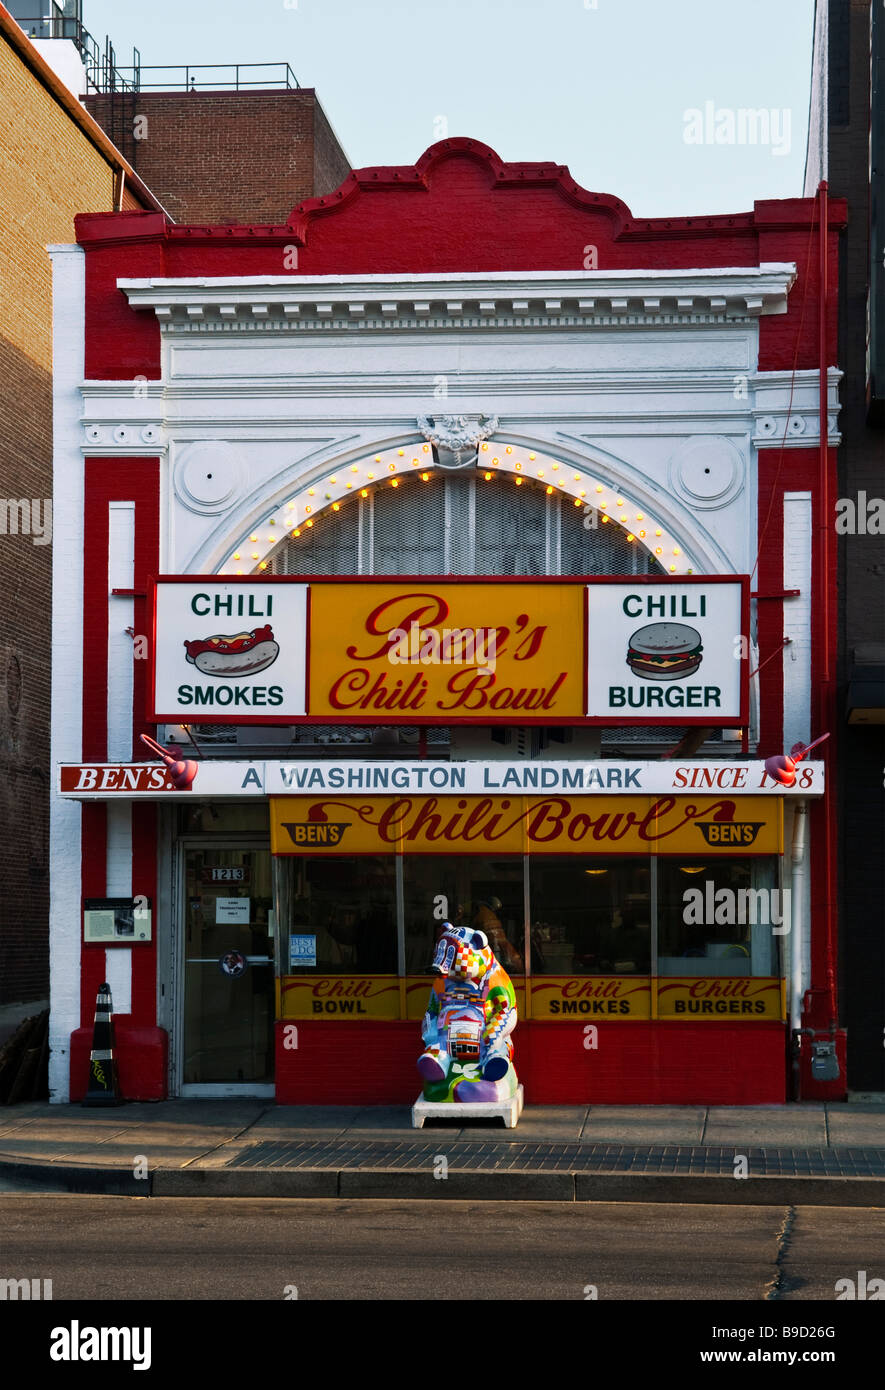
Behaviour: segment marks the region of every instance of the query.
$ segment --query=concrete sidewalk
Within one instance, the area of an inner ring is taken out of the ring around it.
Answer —
[[[517,1128],[508,1131],[495,1122],[428,1121],[423,1130],[412,1130],[409,1107],[284,1107],[259,1099],[183,1100],[100,1109],[32,1103],[0,1109],[0,1179],[5,1187],[142,1196],[399,1197],[769,1203],[809,1203],[827,1205],[885,1205],[885,1101],[750,1107],[698,1107],[527,1106]]]

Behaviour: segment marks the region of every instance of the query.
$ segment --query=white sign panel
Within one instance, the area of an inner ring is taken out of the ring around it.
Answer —
[[[254,582],[220,583],[214,580],[178,582],[158,580],[155,587],[154,708],[151,718],[186,723],[284,723],[288,717],[306,714],[307,585]]]
[[[766,771],[764,760],[695,760],[627,761],[615,759],[560,761],[474,761],[470,762],[365,760],[235,761],[208,759],[199,762],[193,783],[188,791],[176,790],[157,763],[62,765],[59,770],[59,792],[62,797],[82,800],[174,798],[182,802],[233,798],[336,793],[376,795],[501,795],[615,794],[666,795],[715,791],[731,794],[819,796],[825,791],[825,764],[821,761],[798,762],[787,784]]]
[[[248,925],[250,921],[250,899],[245,897],[218,897],[215,901],[215,924],[234,925]]]
[[[611,720],[611,724],[697,724],[713,726],[738,726],[746,723],[749,645],[747,640],[745,584],[740,580],[722,582],[702,579],[684,582],[595,584],[587,587],[587,715]]]

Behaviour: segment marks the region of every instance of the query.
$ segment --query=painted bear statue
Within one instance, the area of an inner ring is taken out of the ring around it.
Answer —
[[[512,1060],[513,1048],[510,1037],[518,1019],[513,984],[495,956],[485,933],[445,922],[430,969],[436,977],[422,1025],[424,1051],[417,1063],[423,1082],[423,1097],[427,1102],[499,1102],[516,1095],[518,1083]]]

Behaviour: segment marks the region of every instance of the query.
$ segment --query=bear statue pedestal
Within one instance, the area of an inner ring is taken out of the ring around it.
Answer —
[[[515,1128],[523,1109],[524,1097],[523,1086],[519,1085],[514,1095],[499,1101],[453,1103],[449,1102],[434,1102],[419,1098],[412,1107],[412,1128],[422,1128],[426,1119],[470,1120],[475,1119],[502,1118],[506,1128]]]

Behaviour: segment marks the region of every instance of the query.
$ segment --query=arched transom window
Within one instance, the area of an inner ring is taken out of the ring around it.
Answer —
[[[372,490],[337,510],[328,508],[297,536],[287,535],[265,558],[267,571],[277,574],[408,574],[511,575],[516,576],[642,574],[666,573],[652,554],[628,538],[623,529],[592,509],[529,480],[518,486],[498,475],[487,481],[481,473],[432,473],[404,478],[398,487]]]

